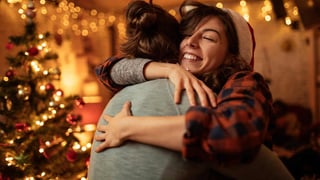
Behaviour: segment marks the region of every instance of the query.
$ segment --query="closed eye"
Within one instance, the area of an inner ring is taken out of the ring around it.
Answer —
[[[216,42],[216,39],[208,36],[203,36],[203,39],[213,42]]]

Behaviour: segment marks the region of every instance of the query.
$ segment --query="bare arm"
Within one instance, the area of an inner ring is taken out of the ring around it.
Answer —
[[[107,148],[119,146],[127,140],[137,141],[138,142],[162,147],[177,151],[180,151],[182,147],[182,138],[185,128],[184,116],[145,116],[141,117],[135,116],[131,116],[130,110],[131,104],[126,102],[123,107],[122,111],[114,117],[106,115],[104,118],[109,124],[104,126],[99,126],[97,130],[103,133],[95,136],[95,140],[100,141],[104,141],[97,147],[96,151],[99,152]]]

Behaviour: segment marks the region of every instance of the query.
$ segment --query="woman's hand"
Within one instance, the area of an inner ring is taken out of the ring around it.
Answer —
[[[168,78],[175,86],[175,91],[174,98],[176,103],[180,103],[181,99],[181,94],[183,90],[187,90],[186,91],[189,101],[192,106],[197,104],[196,98],[196,94],[198,95],[200,102],[202,106],[211,107],[216,107],[216,98],[213,91],[205,85],[205,83],[198,79],[191,73],[181,67],[180,65],[176,64],[165,63],[157,62],[150,62],[145,66],[144,73],[145,78],[149,80],[153,79],[164,78]]]
[[[173,70],[168,71],[168,78],[172,81],[175,86],[175,91],[174,98],[176,103],[180,103],[181,99],[181,94],[183,90],[186,90],[187,95],[190,103],[191,105],[195,105],[197,104],[196,99],[196,94],[198,95],[200,102],[202,106],[211,107],[215,107],[216,105],[216,97],[214,92],[203,82],[197,78],[191,73],[188,71],[184,69],[179,65],[174,65],[172,69]]]
[[[131,110],[131,102],[126,102],[123,106],[122,110],[115,116],[113,117],[108,115],[104,115],[104,119],[109,124],[105,125],[101,125],[97,127],[97,130],[101,132],[93,138],[97,141],[101,141],[103,143],[99,144],[95,150],[96,152],[100,152],[107,148],[116,147],[122,145],[126,139],[125,131],[129,124],[129,119],[132,115]]]

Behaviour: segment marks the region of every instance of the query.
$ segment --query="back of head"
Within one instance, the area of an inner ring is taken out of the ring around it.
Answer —
[[[121,50],[126,56],[131,57],[137,57],[153,59],[158,61],[177,62],[177,59],[179,51],[179,45],[181,38],[179,31],[179,24],[175,17],[171,15],[165,10],[159,6],[143,1],[132,1],[128,6],[126,13],[126,33],[127,37],[126,42],[121,45]]]

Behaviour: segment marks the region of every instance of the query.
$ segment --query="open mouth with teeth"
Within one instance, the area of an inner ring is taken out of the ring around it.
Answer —
[[[195,55],[187,53],[186,52],[183,56],[183,60],[194,61],[200,61],[203,59]]]

